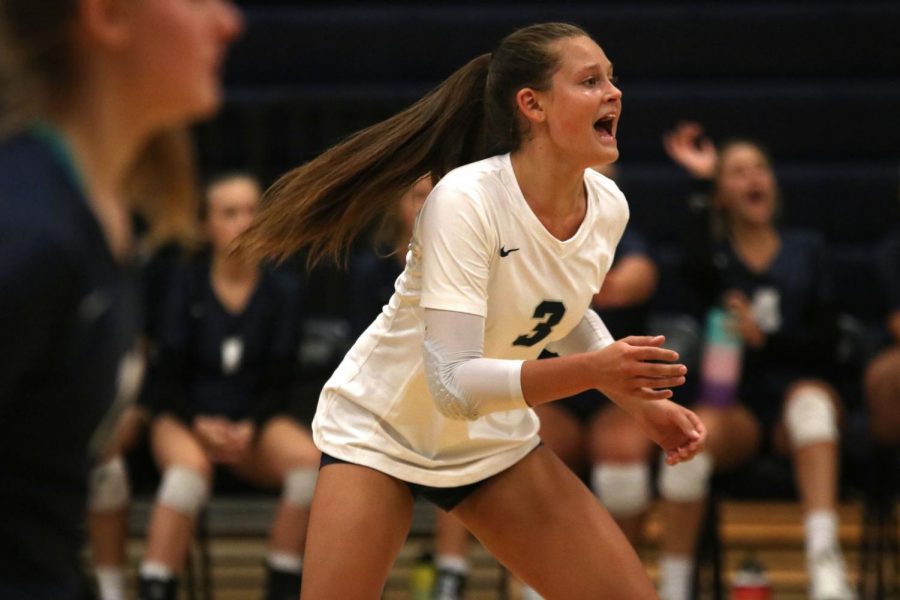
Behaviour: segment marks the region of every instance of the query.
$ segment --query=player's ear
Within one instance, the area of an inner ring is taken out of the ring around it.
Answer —
[[[79,0],[78,5],[78,30],[88,44],[112,47],[119,46],[127,42],[131,35],[136,19],[135,0]]]
[[[519,111],[529,122],[538,123],[543,122],[546,117],[538,92],[530,88],[523,88],[517,92],[515,99]]]

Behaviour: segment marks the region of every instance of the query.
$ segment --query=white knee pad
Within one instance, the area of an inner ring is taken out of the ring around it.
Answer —
[[[649,507],[651,500],[650,470],[646,462],[621,464],[603,462],[597,464],[592,468],[591,479],[591,486],[600,501],[607,509],[613,517],[628,517],[640,514]]]
[[[816,443],[836,441],[838,437],[837,419],[835,407],[827,393],[822,389],[811,387],[804,387],[790,398],[785,409],[784,422],[793,448],[799,448]]]
[[[303,508],[310,506],[312,500],[316,482],[318,475],[318,469],[298,468],[290,471],[287,475],[284,482],[282,494],[282,498],[286,503]]]
[[[104,512],[115,511],[126,507],[130,499],[130,488],[124,461],[118,456],[111,460],[97,466],[92,469],[89,476],[89,484],[88,507],[89,512]]]
[[[174,466],[167,469],[164,473],[157,497],[158,503],[187,516],[193,517],[206,502],[209,495],[209,485],[205,477],[195,470],[181,466]]]
[[[658,481],[660,495],[667,500],[675,502],[690,502],[700,500],[707,496],[709,485],[709,480],[713,470],[713,461],[711,455],[706,452],[701,452],[688,461],[671,466],[665,463],[665,454],[661,458],[661,463]]]

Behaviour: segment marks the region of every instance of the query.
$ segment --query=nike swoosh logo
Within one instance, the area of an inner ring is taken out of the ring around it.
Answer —
[[[505,249],[502,245],[499,251],[500,257],[505,257],[509,255],[511,253],[519,250],[519,248],[514,248],[507,250]]]

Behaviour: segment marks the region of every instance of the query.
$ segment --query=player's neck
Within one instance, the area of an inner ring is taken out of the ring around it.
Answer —
[[[149,134],[140,118],[135,118],[131,111],[119,104],[112,92],[91,94],[85,93],[72,95],[66,102],[57,106],[48,117],[48,121],[57,128],[70,147],[78,170],[83,178],[88,196],[117,199],[124,204],[127,200],[123,191],[133,166],[148,139]]]
[[[512,166],[520,189],[529,205],[536,214],[550,218],[565,218],[584,213],[585,202],[584,179],[584,167],[561,160],[535,142],[524,145],[522,149],[511,155]]]
[[[125,189],[128,174],[138,150],[136,139],[113,121],[97,113],[83,114],[70,110],[50,116],[49,122],[58,133],[68,151],[72,169],[76,174],[84,195],[102,230],[111,254],[118,260],[126,260],[132,255],[131,208]]]
[[[778,234],[775,228],[771,223],[759,224],[732,222],[730,225],[730,237],[735,244],[745,248],[752,248],[756,247],[763,248],[768,247],[778,242]]]
[[[258,277],[259,273],[259,268],[257,264],[253,262],[248,262],[237,258],[225,252],[214,252],[212,260],[211,269],[214,278],[220,281],[232,283],[254,283]]]
[[[759,225],[746,225],[732,227],[731,234],[731,242],[734,250],[744,263],[754,271],[763,272],[771,265],[780,248],[780,238],[776,230],[771,224]]]

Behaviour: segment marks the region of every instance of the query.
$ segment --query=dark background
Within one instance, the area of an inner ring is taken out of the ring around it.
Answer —
[[[256,171],[266,183],[358,129],[390,115],[410,104],[475,55],[490,51],[501,38],[518,27],[539,21],[558,20],[578,23],[595,37],[614,64],[625,99],[619,134],[621,186],[629,198],[633,222],[657,246],[663,277],[657,304],[661,310],[678,309],[678,236],[686,216],[687,176],[664,155],[659,138],[680,120],[699,120],[715,141],[737,136],[755,138],[771,149],[784,198],[784,223],[815,227],[828,239],[843,310],[870,321],[881,317],[870,254],[879,240],[900,221],[900,204],[897,199],[900,134],[900,2],[706,2],[683,0],[668,2],[341,2],[272,0],[240,3],[246,19],[245,35],[233,48],[226,67],[226,104],[217,118],[195,130],[203,174],[241,167]]]

